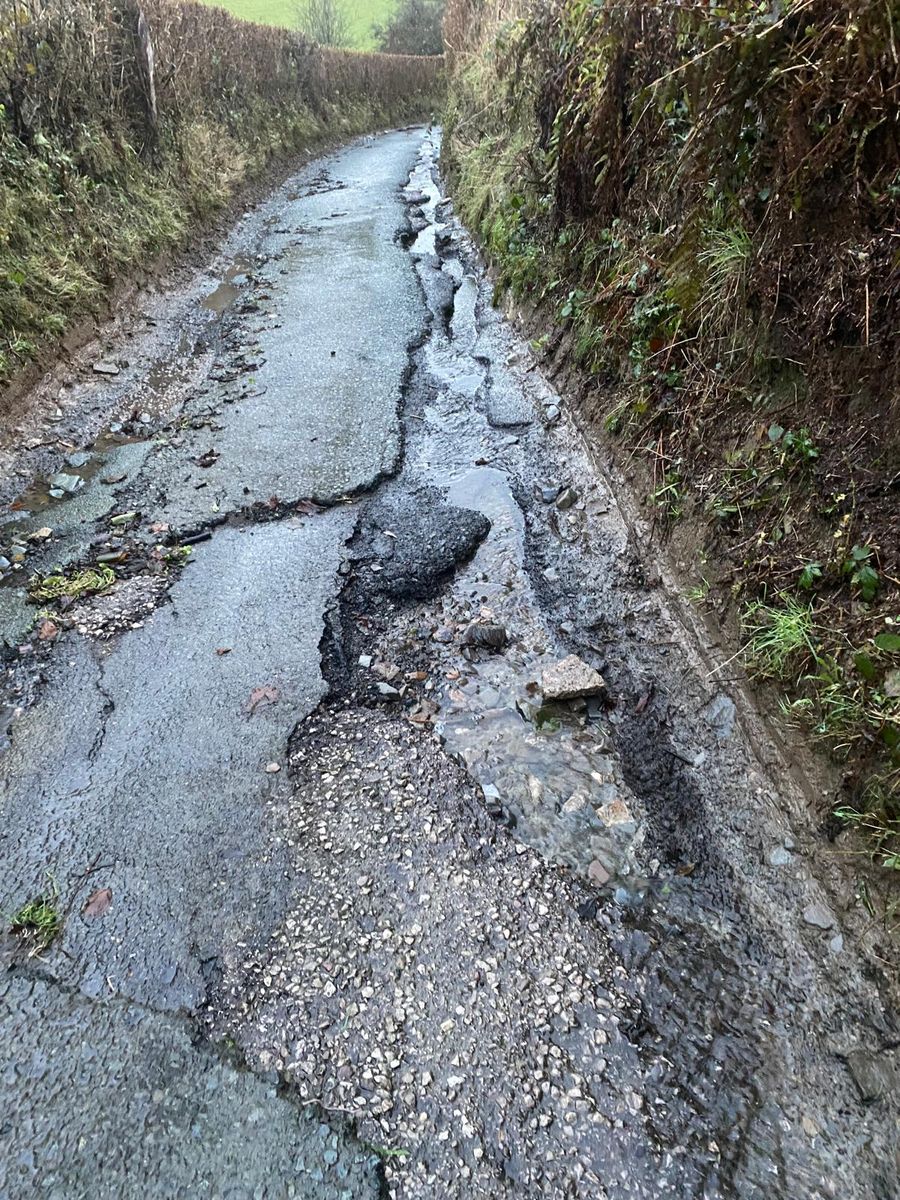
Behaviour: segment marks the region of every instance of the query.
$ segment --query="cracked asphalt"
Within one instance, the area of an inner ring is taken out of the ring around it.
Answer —
[[[43,427],[14,453],[0,545],[11,563],[0,589],[0,639],[8,644],[1,729],[0,911],[5,915],[0,1009],[0,1198],[165,1197],[565,1197],[823,1200],[900,1195],[896,1139],[900,1039],[890,995],[841,909],[804,789],[746,692],[717,678],[724,656],[686,612],[673,580],[640,550],[645,530],[623,483],[592,458],[529,347],[491,305],[491,283],[438,184],[438,137],[419,128],[365,139],[304,169],[237,225],[214,269],[155,306],[145,325],[96,349],[119,373],[97,381],[84,359]],[[603,673],[605,695],[557,706],[541,699],[542,671],[573,652]],[[102,594],[31,605],[28,577],[110,563],[117,579]],[[20,927],[23,906],[41,896],[58,913],[60,932],[43,946]]]

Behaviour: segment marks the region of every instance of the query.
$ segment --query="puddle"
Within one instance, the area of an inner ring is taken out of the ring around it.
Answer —
[[[48,480],[36,481],[10,505],[11,513],[27,517],[34,516],[69,501],[79,494],[86,484],[100,475],[109,464],[110,457],[120,446],[141,444],[147,439],[106,431],[95,440],[91,449],[70,454],[59,472]],[[18,519],[14,514],[11,519],[13,523]]]
[[[432,342],[427,345],[426,352],[428,373],[434,382],[449,393],[465,400],[473,400],[484,386],[486,370],[467,355],[459,353],[453,344],[436,344]],[[467,405],[464,411],[470,411]]]
[[[197,343],[188,331],[183,330],[173,353],[155,361],[140,382],[139,389],[142,404],[149,404],[144,397],[148,392],[153,400],[163,398],[167,401],[165,407],[171,407],[173,389],[188,382],[195,360],[200,356],[201,350]]]
[[[106,478],[122,483],[142,459],[148,443],[147,439],[109,430],[100,435],[89,449],[71,453],[58,473],[49,479],[37,481],[19,496],[0,519],[0,587],[22,587],[24,579],[59,548],[59,541],[113,506],[115,492],[113,482],[108,485],[98,482]],[[35,536],[41,529],[52,529],[54,537],[52,541],[45,535]]]
[[[501,808],[520,838],[554,864],[565,866],[599,883],[621,881],[640,886],[634,857],[639,845],[637,818],[608,748],[603,704],[598,700],[555,705],[543,702],[539,683],[544,668],[555,662],[552,631],[545,628],[524,567],[524,519],[503,471],[481,467],[459,475],[446,489],[450,503],[482,512],[492,523],[491,533],[471,564],[458,576],[453,589],[465,610],[485,613],[507,629],[513,642],[503,655],[480,654],[465,670],[466,684],[446,687],[437,729],[447,749],[482,787],[489,804]]]
[[[477,337],[476,315],[477,289],[477,282],[473,276],[467,275],[462,279],[456,292],[453,315],[451,322],[451,333],[454,343],[457,343],[461,352],[466,355],[471,355],[476,345]]]
[[[243,289],[250,280],[250,276],[254,268],[252,260],[244,256],[238,256],[232,262],[225,272],[219,285],[201,302],[201,306],[215,313],[220,314],[226,311],[239,297]]]
[[[436,238],[444,227],[436,220],[436,211],[442,195],[436,184],[429,166],[420,163],[412,173],[407,190],[408,194],[425,198],[417,202],[416,207],[420,208],[424,217],[428,223],[416,236],[410,248],[412,255],[418,257],[437,257]]]

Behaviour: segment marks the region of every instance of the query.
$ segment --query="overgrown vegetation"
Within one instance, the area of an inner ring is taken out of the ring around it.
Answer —
[[[294,154],[359,132],[429,115],[442,83],[439,61],[318,49],[300,34],[237,22],[222,10],[169,0],[49,0],[15,0],[0,7],[0,383],[76,320],[94,312],[116,280],[180,243],[274,156]]]
[[[557,365],[577,367],[582,415],[597,435],[619,439],[631,460],[646,463],[647,492],[657,518],[678,539],[683,516],[704,531],[706,565],[697,600],[739,617],[747,665],[784,690],[786,712],[827,743],[842,763],[848,796],[839,813],[873,833],[882,863],[900,867],[900,359],[895,333],[900,296],[900,4],[895,0],[731,0],[727,3],[646,4],[638,0],[450,0],[445,27],[453,74],[444,158],[464,217],[484,243],[504,288],[540,323],[553,318],[559,330],[543,342]]]
[[[443,38],[442,27],[445,5],[443,0],[398,0],[396,7],[388,20],[381,24],[376,24],[374,32],[376,44],[381,51],[392,54],[439,55],[443,53]]]

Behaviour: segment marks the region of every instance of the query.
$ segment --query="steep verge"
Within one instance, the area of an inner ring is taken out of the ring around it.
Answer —
[[[179,243],[274,156],[291,154],[367,130],[427,117],[440,95],[442,61],[322,50],[295,33],[239,22],[222,10],[162,0],[20,0],[0,10],[0,384],[105,297],[111,285],[131,270]]]
[[[667,532],[694,578],[693,598],[731,627],[752,670],[777,684],[789,719],[814,730],[845,764],[839,815],[870,828],[883,865],[898,869],[900,750],[900,456],[896,327],[900,201],[898,111],[900,11],[896,2],[802,0],[652,6],[635,0],[606,5],[588,0],[451,0],[445,29],[452,66],[445,165],[463,215],[494,262],[499,286],[523,307],[553,365],[569,374],[585,423],[625,469],[641,472],[654,529]]]

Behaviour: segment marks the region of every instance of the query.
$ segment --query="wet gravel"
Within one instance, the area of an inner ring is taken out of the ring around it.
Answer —
[[[492,823],[469,780],[447,761],[435,739],[380,713],[348,704],[323,707],[297,730],[291,755],[292,795],[278,807],[278,825],[292,861],[289,913],[269,943],[251,960],[229,965],[219,1019],[259,1071],[274,1070],[328,1111],[352,1114],[363,1142],[381,1147],[389,1195],[424,1197],[458,1195],[595,1196],[614,1183],[620,1196],[681,1195],[654,1172],[654,1184],[633,1168],[648,1152],[638,1055],[618,1028],[628,1002],[616,993],[604,940],[576,911],[585,895]]]

